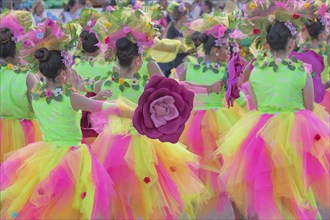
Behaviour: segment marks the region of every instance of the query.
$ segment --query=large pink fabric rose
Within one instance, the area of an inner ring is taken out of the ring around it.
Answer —
[[[143,93],[139,98],[138,105],[134,113],[133,120],[133,124],[139,133],[153,139],[158,139],[163,142],[167,142],[176,143],[179,139],[184,129],[186,122],[190,116],[193,106],[194,93],[188,90],[182,85],[180,85],[177,81],[160,76],[153,76],[147,84]]]

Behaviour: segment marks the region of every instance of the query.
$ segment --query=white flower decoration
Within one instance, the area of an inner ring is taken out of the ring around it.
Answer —
[[[275,63],[276,65],[280,65],[282,63],[282,59],[278,58],[276,60],[275,58]]]
[[[56,88],[54,92],[55,97],[56,97],[63,94],[62,88]]]
[[[89,81],[88,79],[88,84],[91,85],[93,85],[95,81],[94,79],[90,79]]]
[[[92,25],[92,21],[88,21],[87,24],[87,26],[91,26]]]

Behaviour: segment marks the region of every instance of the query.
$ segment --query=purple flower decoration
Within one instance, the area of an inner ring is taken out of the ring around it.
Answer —
[[[292,36],[295,36],[297,33],[295,26],[289,21],[285,23],[285,25],[290,31]]]
[[[218,63],[215,63],[214,65],[214,69],[218,70],[220,66]]]
[[[47,90],[45,94],[47,98],[48,97],[51,97],[52,95],[52,91],[51,90]]]
[[[181,13],[184,13],[185,9],[185,4],[184,3],[180,3],[178,7],[178,11]]]
[[[73,58],[71,54],[66,51],[62,51],[61,53],[62,61],[65,65],[66,66],[72,66],[73,64]]]
[[[156,75],[151,78],[139,100],[138,105],[134,113],[133,120],[133,124],[139,133],[153,139],[158,139],[163,142],[167,142],[176,143],[179,139],[184,129],[186,122],[190,116],[193,106],[194,93],[188,90],[182,85],[181,85],[175,80]]]
[[[126,26],[124,27],[123,28],[124,33],[128,34],[129,32],[130,34],[131,30],[129,27]]]
[[[29,46],[30,44],[30,42],[28,41],[24,41],[23,44],[24,49],[25,48]]]
[[[141,55],[144,53],[144,49],[143,44],[142,46],[139,42],[138,44],[138,54]]]

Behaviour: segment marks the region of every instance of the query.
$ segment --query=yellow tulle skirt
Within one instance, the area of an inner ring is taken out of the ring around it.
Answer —
[[[230,198],[236,205],[242,214],[247,217],[258,217],[258,219],[315,219],[320,217],[316,203],[329,208],[330,200],[329,190],[330,186],[329,176],[330,172],[330,148],[329,125],[321,120],[311,112],[306,110],[302,110],[294,113],[263,114],[256,111],[249,113],[244,117],[225,135],[219,141],[220,146],[215,155],[222,155],[224,162],[220,177],[226,186],[226,190],[229,194]]]
[[[200,204],[207,195],[204,187],[198,178],[197,171],[199,163],[197,156],[191,153],[181,144],[164,143],[157,140],[153,140],[138,134],[132,126],[131,119],[127,119],[112,117],[111,121],[107,127],[101,132],[91,147],[96,156],[106,169],[114,184],[114,188],[117,195],[116,199],[112,203],[113,218],[118,219],[177,219],[184,217],[191,219],[195,219],[199,209]]]
[[[107,219],[111,218],[110,202],[114,196],[111,180],[104,169],[90,152],[86,145],[68,146],[60,146],[46,142],[36,142],[21,149],[10,155],[6,161],[1,165],[0,196],[1,211],[0,213],[1,219]]]
[[[35,120],[22,120],[12,119],[0,118],[0,145],[1,155],[0,162],[4,160],[3,156],[8,153],[19,149],[31,143],[42,140],[42,134],[39,128],[38,122]]]
[[[245,114],[245,109],[236,104],[231,108],[223,108],[193,111],[188,121],[187,121],[185,129],[180,139],[180,143],[182,143],[188,147],[188,150],[197,155],[201,158],[200,161],[199,177],[206,187],[211,196],[207,207],[202,208],[207,212],[211,212],[215,209],[222,211],[226,195],[222,193],[225,186],[218,179],[223,162],[221,154],[214,158],[214,153],[218,148],[217,140],[220,135],[227,131]]]

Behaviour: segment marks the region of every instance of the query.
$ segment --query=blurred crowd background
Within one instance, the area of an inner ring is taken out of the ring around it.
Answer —
[[[73,19],[79,16],[79,14],[82,8],[86,8],[92,7],[97,8],[100,10],[105,10],[107,7],[116,5],[116,0],[0,0],[0,9],[10,8],[16,10],[24,10],[31,11],[33,14],[37,24],[39,22],[44,18],[45,18],[48,11],[56,15],[56,16],[60,16],[63,22],[68,22]],[[197,19],[204,13],[213,13],[213,11],[218,10],[223,11],[226,7],[228,10],[236,8],[240,8],[243,3],[248,0],[240,0],[175,0],[179,3],[183,2],[189,10],[188,19],[189,21]],[[167,7],[171,2],[173,0],[139,0],[147,4],[158,3],[163,6],[164,10],[164,15],[167,16]],[[137,0],[132,0],[133,3]],[[170,19],[169,15],[167,19]]]

